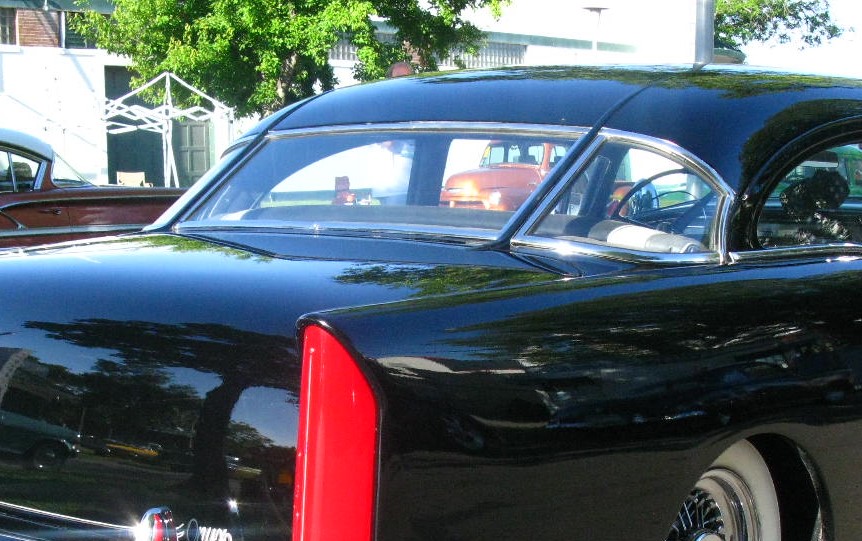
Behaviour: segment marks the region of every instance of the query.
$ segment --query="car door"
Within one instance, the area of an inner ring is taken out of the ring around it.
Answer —
[[[0,246],[4,247],[34,244],[68,239],[70,222],[68,212],[62,199],[53,197],[50,190],[42,191],[42,177],[47,169],[46,160],[7,149],[0,149]]]
[[[626,380],[657,383],[665,377],[677,382],[677,392],[652,403],[672,408],[659,416],[706,408],[719,416],[730,415],[730,409],[748,417],[760,409],[777,411],[794,403],[819,403],[857,399],[853,381],[862,374],[862,359],[856,360],[862,340],[862,262],[862,186],[846,171],[862,152],[857,140],[801,145],[812,150],[789,158],[770,190],[763,192],[762,211],[748,215],[752,227],[735,226],[733,231],[751,231],[755,238],[745,252],[723,253],[723,232],[729,228],[732,195],[725,185],[683,151],[655,141],[609,137],[595,145],[591,155],[558,190],[539,218],[525,225],[526,234],[514,240],[515,249],[564,263],[571,261],[576,273],[587,255],[597,254],[631,269],[614,277],[579,278],[570,295],[569,315],[556,314],[549,336],[579,336],[581,346],[593,343],[579,357],[602,352],[607,362],[634,368]],[[667,366],[672,373],[655,380],[657,367]],[[638,394],[626,391],[626,401]]]

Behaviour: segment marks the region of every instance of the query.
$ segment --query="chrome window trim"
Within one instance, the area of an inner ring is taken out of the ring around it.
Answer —
[[[258,134],[253,135],[244,135],[235,140],[228,145],[220,154],[220,158],[240,147],[248,146],[255,138]]]
[[[804,245],[770,248],[763,248],[755,250],[729,252],[730,264],[757,263],[765,263],[793,259],[818,259],[831,260],[858,259],[862,258],[862,243],[832,243],[830,244]]]
[[[722,260],[717,252],[703,252],[686,254],[641,251],[625,248],[621,248],[583,241],[557,238],[545,238],[540,241],[536,241],[537,237],[531,237],[529,241],[521,238],[512,240],[512,246],[519,254],[562,259],[579,256],[595,257],[638,264],[672,265],[687,264],[721,264]]]
[[[732,263],[748,263],[771,262],[792,259],[822,259],[827,261],[836,260],[856,259],[862,257],[862,242],[827,242],[823,243],[788,245],[782,246],[753,248],[731,252],[729,256]],[[755,238],[760,242],[759,230],[765,209],[781,210],[783,206],[775,192],[778,186],[797,168],[817,154],[809,149],[800,153],[784,165],[785,173],[773,183],[770,189],[762,194],[760,203],[752,216],[756,218],[753,225]],[[849,196],[835,209],[830,209],[840,216],[845,212],[857,220],[862,207],[862,200],[857,196]],[[833,138],[832,142],[820,143],[827,145],[821,151],[830,151],[835,148],[854,143],[859,138],[847,140],[845,135],[843,138]],[[844,144],[836,143],[844,139]],[[755,183],[748,183],[750,187]],[[850,184],[850,179],[845,179]]]
[[[4,145],[0,142],[0,152],[7,153],[7,158],[11,164],[13,154],[37,163],[39,167],[33,172],[34,178],[34,184],[32,189],[25,192],[3,192],[6,193],[28,193],[41,190],[45,179],[49,161],[53,161],[44,156],[27,149]]]
[[[540,239],[546,237],[532,237],[526,233],[537,225],[544,218],[551,207],[557,199],[569,186],[569,185],[592,159],[595,153],[606,141],[605,137],[598,135],[592,140],[584,151],[576,160],[569,169],[562,173],[562,177],[530,216],[512,238],[513,243],[528,239]]]
[[[735,192],[712,167],[698,159],[695,155],[672,142],[654,137],[608,128],[603,128],[587,149],[564,175],[564,179],[554,189],[513,237],[510,243],[513,249],[547,256],[552,254],[561,257],[576,255],[587,255],[638,263],[667,264],[702,264],[707,263],[728,264],[730,260],[727,249],[727,227],[729,222],[731,203],[735,198]],[[691,254],[673,254],[641,251],[604,245],[584,239],[567,239],[532,236],[528,232],[545,217],[561,193],[567,189],[570,183],[590,162],[600,147],[609,142],[618,143],[627,143],[634,147],[654,152],[692,169],[717,192],[715,226],[711,232],[714,251]]]
[[[496,240],[498,236],[491,234],[482,234],[493,231],[488,229],[471,229],[460,227],[413,226],[373,222],[316,222],[312,224],[306,222],[274,221],[259,220],[242,225],[223,222],[204,222],[182,224],[178,231],[185,233],[193,233],[202,234],[206,232],[231,231],[248,232],[257,231],[308,234],[319,236],[359,236],[371,238],[382,237],[408,239],[453,239],[464,245],[475,246],[482,246]]]

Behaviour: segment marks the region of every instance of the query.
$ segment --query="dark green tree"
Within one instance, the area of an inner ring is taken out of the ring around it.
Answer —
[[[388,65],[397,60],[411,60],[421,69],[436,69],[438,60],[452,56],[453,51],[472,52],[481,45],[484,34],[461,16],[466,10],[488,8],[498,15],[506,0],[289,0],[114,0],[115,12],[108,18],[90,10],[76,18],[75,27],[101,48],[131,58],[131,69],[138,74],[134,84],[141,84],[168,70],[236,109],[239,114],[270,112],[321,90],[332,89],[336,82],[328,60],[329,51],[341,39],[346,39],[356,46],[360,63],[357,74],[364,79],[382,78]],[[374,20],[386,19],[394,30],[394,41],[385,43],[378,37]],[[88,0],[79,0],[85,8]]]
[[[737,47],[756,41],[761,42],[776,39],[780,42],[787,42],[794,38],[799,39],[806,45],[816,45],[840,35],[842,31],[832,20],[829,10],[829,0],[715,0],[715,34],[717,42],[728,47]]]

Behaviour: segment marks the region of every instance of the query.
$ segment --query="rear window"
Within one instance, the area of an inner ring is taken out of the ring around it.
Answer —
[[[537,133],[508,134],[505,145],[493,133],[460,131],[416,132],[361,131],[357,132],[273,137],[267,142],[184,222],[182,226],[263,226],[304,228],[318,232],[348,228],[358,229],[372,227],[376,230],[443,232],[467,235],[494,236],[544,179],[552,167],[549,158],[562,156],[571,146],[576,134],[567,137]],[[499,160],[521,162],[528,159],[534,167],[501,169],[491,166]]]

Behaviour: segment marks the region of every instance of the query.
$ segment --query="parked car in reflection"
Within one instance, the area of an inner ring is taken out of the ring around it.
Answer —
[[[8,411],[0,410],[0,451],[13,454],[22,458],[26,466],[37,470],[58,468],[64,464],[66,460],[77,455],[79,448],[77,444],[79,438],[76,432],[65,427],[51,424],[45,421]]]
[[[22,540],[213,541],[593,540],[719,541],[851,541],[862,537],[857,503],[862,496],[862,191],[853,173],[862,142],[862,81],[766,71],[747,67],[577,67],[516,68],[424,75],[344,88],[302,101],[266,118],[230,146],[218,163],[162,216],[139,233],[0,253],[0,397],[0,407],[87,434],[85,451],[52,473],[0,464],[0,535]],[[448,180],[473,176],[486,148],[490,171],[497,156],[565,152],[512,206],[451,204]]]
[[[112,455],[144,460],[153,460],[159,457],[162,450],[161,445],[153,443],[137,444],[108,440],[104,445]]]
[[[60,386],[56,385],[48,375],[50,369],[27,354],[25,350],[9,349],[0,349],[0,423],[0,452],[34,470],[57,470],[70,458],[77,456],[80,450],[80,435],[72,427],[79,418],[80,406],[76,396]]]
[[[183,193],[183,189],[105,186],[97,186],[84,179],[44,141],[25,133],[0,128],[0,247],[31,245],[111,234],[138,230],[153,221]]]

